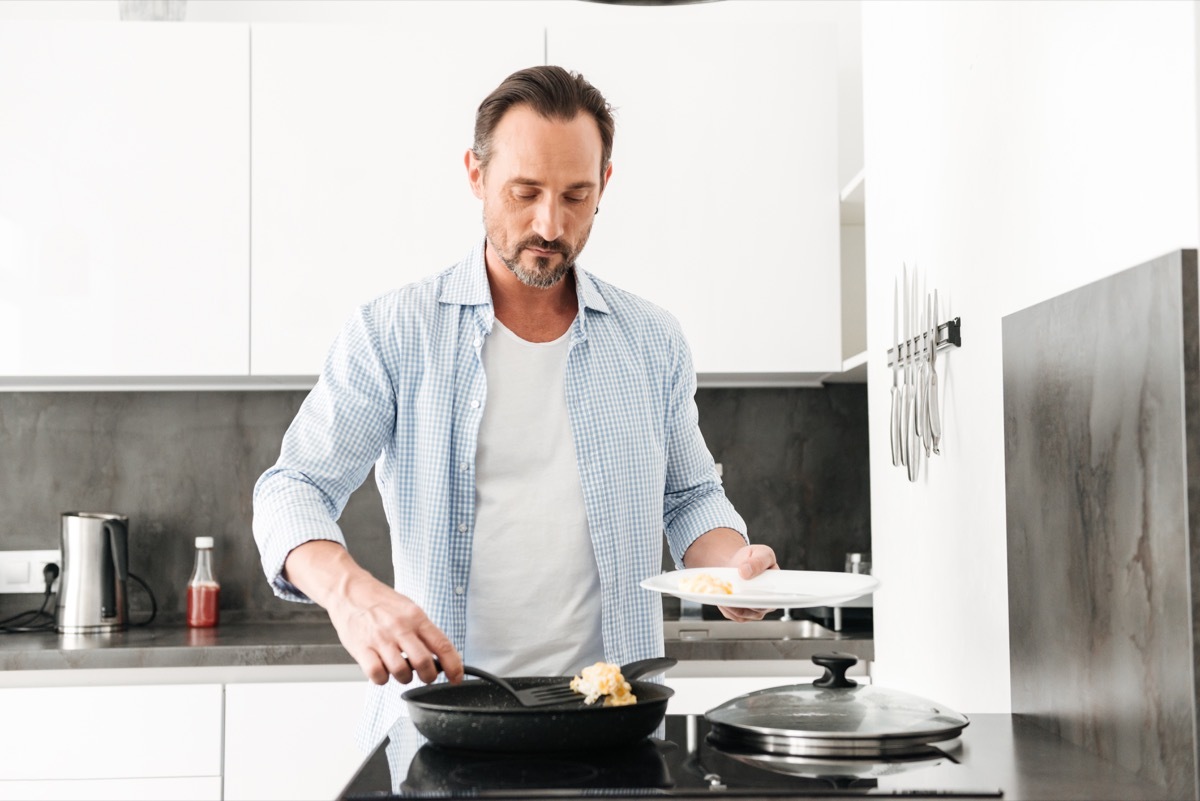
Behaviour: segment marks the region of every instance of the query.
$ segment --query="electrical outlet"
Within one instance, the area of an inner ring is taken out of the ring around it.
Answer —
[[[53,563],[62,567],[61,554],[60,550],[28,550],[26,551],[0,551],[0,593],[14,593],[41,594],[45,593],[45,582],[43,571],[46,564]],[[57,591],[60,579],[56,579],[51,589]]]

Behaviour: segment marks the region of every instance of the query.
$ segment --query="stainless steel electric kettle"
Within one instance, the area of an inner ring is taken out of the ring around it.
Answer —
[[[56,627],[60,633],[75,634],[123,631],[128,626],[128,518],[122,515],[102,513],[66,512],[61,515],[61,553],[63,563],[55,613]]]

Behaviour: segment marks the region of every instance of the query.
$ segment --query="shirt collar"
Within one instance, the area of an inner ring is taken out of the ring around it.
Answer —
[[[467,257],[450,270],[440,292],[439,299],[442,303],[477,306],[491,306],[490,288],[487,279],[485,256],[486,238],[477,243]],[[610,313],[609,307],[589,274],[576,265],[575,271],[577,298],[580,307],[603,313]]]

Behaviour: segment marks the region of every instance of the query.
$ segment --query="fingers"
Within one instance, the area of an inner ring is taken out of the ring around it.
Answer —
[[[407,670],[407,678],[401,673],[393,671],[392,674],[402,683],[408,683],[412,678],[414,674],[427,684],[434,682],[441,671],[432,654],[423,642],[415,641],[399,653],[404,659]]]
[[[450,682],[461,682],[463,675],[461,658],[450,639],[433,623],[418,605],[392,588],[373,580],[359,595],[330,607],[330,617],[347,652],[353,656],[367,678],[377,684],[384,684],[392,678],[403,684],[411,683],[415,677],[426,683],[433,683],[443,670]]]
[[[395,677],[398,681],[404,684],[411,682],[414,674],[414,669],[409,655],[395,644],[385,643],[377,646],[376,651],[388,675]]]
[[[451,684],[459,684],[464,680],[463,664],[461,656],[448,638],[442,635],[440,642],[435,642],[433,647],[442,668],[442,672]]]
[[[732,565],[738,569],[738,575],[743,579],[750,579],[770,569],[779,569],[774,552],[769,546],[758,544],[752,544],[739,549],[733,556]]]
[[[760,620],[769,612],[774,610],[768,609],[726,607],[718,607],[719,611],[728,619],[739,622],[753,621]]]

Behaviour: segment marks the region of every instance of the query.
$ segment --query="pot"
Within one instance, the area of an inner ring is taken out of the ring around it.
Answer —
[[[501,687],[482,680],[468,680],[458,685],[440,683],[413,689],[403,693],[411,720],[418,732],[437,745],[450,748],[490,752],[557,752],[615,748],[635,745],[654,732],[664,719],[668,700],[674,693],[670,688],[653,682],[634,680],[629,682],[638,702],[624,706],[585,705],[581,700],[547,707],[525,707]],[[533,687],[570,684],[570,677],[518,677],[507,679],[519,690]]]
[[[710,737],[718,746],[776,754],[811,756],[889,757],[925,749],[929,744],[954,738],[970,723],[966,717],[943,706],[917,696],[872,685],[859,685],[844,675],[857,661],[857,657],[836,653],[815,655],[812,662],[826,669],[823,677],[812,683],[765,689],[742,695],[705,713],[711,725]]]

